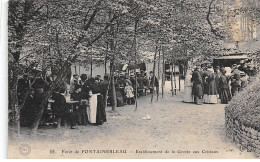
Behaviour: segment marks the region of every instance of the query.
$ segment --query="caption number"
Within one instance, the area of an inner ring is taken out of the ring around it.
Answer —
[[[56,153],[54,149],[51,149],[50,152],[50,154],[55,154]]]

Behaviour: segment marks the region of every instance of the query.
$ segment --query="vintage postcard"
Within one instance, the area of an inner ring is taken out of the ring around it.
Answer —
[[[254,159],[260,157],[260,86],[259,82],[260,44],[260,0],[108,0],[8,0],[8,7],[8,150],[8,158],[13,159],[153,159]]]

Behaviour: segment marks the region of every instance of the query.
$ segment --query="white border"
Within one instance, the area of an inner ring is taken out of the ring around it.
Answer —
[[[0,81],[0,129],[1,133],[0,138],[1,143],[0,146],[0,159],[5,158],[7,158],[8,135],[8,85],[8,64],[7,45],[8,41],[7,24],[7,0],[1,0],[1,20],[1,30],[0,34],[1,38],[0,47],[0,75],[1,76]]]

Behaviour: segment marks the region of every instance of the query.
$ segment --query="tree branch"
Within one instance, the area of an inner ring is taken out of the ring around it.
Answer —
[[[222,39],[224,38],[222,35],[218,34],[216,28],[215,30],[210,20],[211,7],[213,3],[215,0],[211,0],[211,1],[209,5],[207,16],[207,21],[210,26],[211,32],[216,36]]]
[[[89,28],[97,13],[98,12],[98,8],[96,8],[93,12],[88,21],[86,25],[85,24],[84,29],[86,32]],[[99,0],[96,4],[95,6],[97,7],[100,6],[101,2],[101,0]]]

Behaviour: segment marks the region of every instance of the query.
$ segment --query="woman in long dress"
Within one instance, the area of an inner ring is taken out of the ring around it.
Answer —
[[[187,72],[185,79],[184,88],[184,93],[183,102],[193,102],[192,89],[192,84],[191,80],[192,76],[191,74],[192,74],[190,69],[188,69]]]
[[[207,77],[206,80],[208,86],[208,90],[207,90],[206,94],[208,94],[208,96],[209,97],[205,98],[204,102],[206,103],[210,103],[214,104],[218,103],[218,90],[216,84],[216,74],[215,76],[213,68],[209,68],[208,70],[209,72]]]
[[[87,109],[88,119],[89,123],[98,125],[102,125],[103,123],[107,121],[106,118],[105,105],[104,107],[103,97],[100,93],[94,94],[92,94],[92,90],[90,90],[89,95],[90,96],[89,101],[89,105]]]
[[[231,99],[231,95],[229,87],[229,79],[226,75],[226,71],[225,69],[221,69],[222,76],[221,74],[220,78],[219,83],[220,94],[219,94],[221,101],[222,104],[227,104]]]

